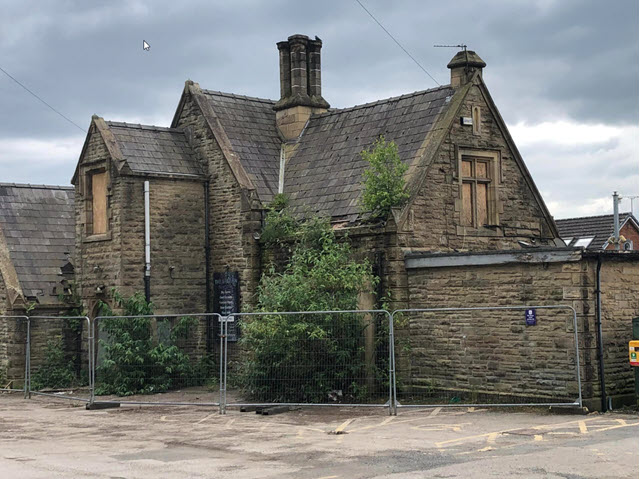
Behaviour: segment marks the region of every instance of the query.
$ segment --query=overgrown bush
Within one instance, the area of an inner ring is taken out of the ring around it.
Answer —
[[[55,389],[60,389],[69,388],[78,385],[75,369],[74,361],[64,356],[65,355],[62,337],[48,340],[43,365],[38,368],[31,378],[31,387],[34,391],[46,388]]]
[[[362,378],[366,378],[364,354],[364,325],[360,314],[325,314],[321,315],[274,315],[258,316],[243,324],[241,344],[247,352],[241,375],[247,392],[253,399],[265,401],[308,402],[326,402],[331,392],[340,391],[343,397],[361,397],[368,394]],[[339,241],[327,221],[315,218],[297,224],[296,230],[291,235],[295,242],[291,259],[282,274],[272,270],[263,275],[257,293],[257,312],[284,311],[349,310],[357,309],[358,295],[371,290],[377,282],[367,261],[357,262],[353,257],[349,241]]]
[[[267,210],[261,236],[262,240],[267,247],[278,244],[298,231],[298,222],[291,213],[288,207],[288,197],[283,194],[277,194],[267,206]]]
[[[391,212],[392,208],[404,205],[410,196],[405,190],[405,184],[404,175],[408,168],[400,159],[397,146],[393,141],[387,143],[381,135],[372,147],[361,152],[361,156],[369,165],[363,174],[364,178],[364,190],[361,199],[361,208],[363,213],[370,213],[373,219],[386,219]]]
[[[140,292],[126,299],[114,291],[114,302],[123,312],[121,317],[100,320],[99,329],[106,334],[107,339],[99,339],[100,348],[104,351],[104,358],[101,365],[97,368],[97,382],[96,393],[100,395],[111,394],[122,396],[137,394],[152,394],[182,387],[199,385],[205,382],[215,368],[210,358],[204,357],[196,362],[192,362],[189,357],[179,346],[180,341],[191,336],[199,321],[192,317],[183,317],[170,327],[168,337],[161,341],[154,338],[153,329],[154,318],[134,317],[153,314],[153,305],[147,302]],[[114,316],[107,304],[101,303],[100,314],[106,316]]]

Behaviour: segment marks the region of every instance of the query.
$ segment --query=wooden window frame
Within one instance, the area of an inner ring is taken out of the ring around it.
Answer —
[[[105,167],[100,167],[87,170],[84,175],[84,182],[85,222],[85,241],[94,241],[107,240],[111,238],[110,225],[110,203],[109,199],[110,193],[110,177]],[[93,176],[97,174],[105,174],[106,216],[106,226],[104,232],[96,233],[93,232]]]
[[[500,167],[501,161],[500,152],[496,151],[492,151],[463,148],[457,148],[457,173],[456,178],[459,184],[460,220],[460,224],[466,228],[479,229],[486,227],[492,227],[499,226],[499,212],[498,197],[499,185],[501,182]],[[478,183],[487,184],[487,223],[480,225],[477,220],[478,216],[477,187]],[[463,184],[472,184],[472,192],[473,216],[471,225],[466,224],[462,224],[464,212],[463,197]],[[476,167],[477,163],[485,163],[487,166],[487,178],[478,178],[476,175]],[[472,166],[471,176],[463,176],[463,161],[472,161]]]

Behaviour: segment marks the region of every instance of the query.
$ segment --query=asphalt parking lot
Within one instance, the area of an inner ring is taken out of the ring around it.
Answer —
[[[18,395],[1,395],[0,400],[0,476],[8,478],[88,477],[93,478],[297,478],[303,479],[464,477],[483,478],[525,477],[540,478],[638,478],[638,415],[609,413],[582,416],[549,414],[544,411],[497,411],[469,408],[438,408],[426,410],[401,410],[395,418],[387,415],[385,410],[334,408],[300,410],[272,416],[232,410],[222,417],[214,408],[200,407],[130,406],[107,410],[87,411],[81,406],[47,398],[23,399]]]

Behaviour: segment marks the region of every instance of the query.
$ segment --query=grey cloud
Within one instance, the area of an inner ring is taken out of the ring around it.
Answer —
[[[115,120],[167,121],[173,114],[186,78],[198,81],[204,88],[278,99],[278,67],[275,43],[296,32],[323,38],[323,95],[333,106],[342,107],[435,86],[387,36],[354,1],[332,0],[321,2],[239,0],[232,2],[222,1],[148,2],[116,1],[95,3],[80,1],[17,2],[0,0],[0,64],[79,125],[86,128],[93,112]],[[448,83],[449,73],[445,66],[456,50],[432,48],[434,43],[466,43],[488,63],[484,77],[507,123],[565,120],[621,125],[636,124],[638,115],[638,3],[633,1],[559,0],[520,1],[506,0],[441,2],[412,0],[393,2],[362,0],[381,21],[441,83]],[[78,131],[0,74],[0,139],[27,138],[53,141],[79,135]],[[3,160],[0,173],[14,181],[33,181],[33,168],[10,166]],[[67,183],[78,155],[68,160],[68,171],[52,170],[49,182]],[[541,174],[536,177],[545,191],[558,183]],[[149,53],[142,50],[143,38],[152,45]],[[577,174],[576,183],[587,173]]]

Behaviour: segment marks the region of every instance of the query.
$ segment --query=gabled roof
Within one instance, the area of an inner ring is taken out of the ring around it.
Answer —
[[[263,203],[267,204],[278,191],[278,178],[279,174],[281,141],[276,126],[274,107],[276,101],[206,90],[202,90],[222,126],[228,138],[231,148],[240,161],[256,190],[259,197]]]
[[[573,246],[579,238],[589,238],[594,237],[586,249],[595,250],[603,249],[608,240],[614,234],[614,218],[611,213],[610,215],[606,215],[561,219],[555,221],[558,228],[560,235],[563,240],[571,240],[567,246]],[[638,228],[638,220],[630,213],[622,213],[620,216],[620,228],[629,220]]]
[[[292,208],[301,212],[308,209],[321,215],[351,221],[355,220],[359,214],[358,199],[362,190],[362,174],[367,165],[360,155],[361,151],[371,146],[380,135],[397,144],[400,160],[413,167],[423,153],[421,147],[439,116],[448,106],[454,91],[449,85],[343,109],[336,109],[323,114],[312,116],[299,140],[298,146],[285,168],[284,192],[289,196]]]
[[[28,299],[33,296],[39,304],[58,304],[57,294],[61,293],[60,282],[61,268],[67,264],[73,256],[75,241],[74,188],[70,187],[0,183],[0,229],[8,250],[10,262],[15,270],[22,293]]]
[[[194,175],[199,176],[203,175],[202,167],[191,148],[185,135],[182,130],[162,127],[118,122],[106,121],[108,127],[115,139],[124,160],[132,172],[141,174],[148,173],[179,175]]]

